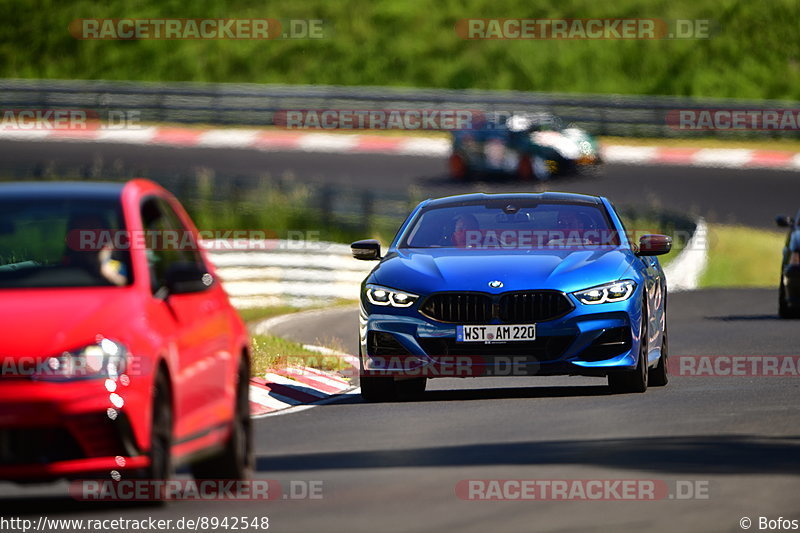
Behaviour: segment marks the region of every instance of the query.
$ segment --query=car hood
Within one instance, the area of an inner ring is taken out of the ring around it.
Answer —
[[[607,248],[591,250],[579,249],[492,250],[448,249],[402,249],[387,256],[367,281],[419,294],[450,290],[492,292],[504,292],[517,290],[548,289],[570,292],[619,279],[624,275],[635,276],[634,272],[628,272],[637,258],[629,249],[617,248]],[[503,287],[494,289],[489,287],[489,281],[502,281]]]
[[[54,289],[0,289],[0,299],[3,303],[0,313],[0,355],[7,357],[36,357],[47,356],[88,345],[100,334],[124,342],[125,338],[120,338],[121,330],[129,330],[129,326],[140,316],[133,288],[110,288]]]

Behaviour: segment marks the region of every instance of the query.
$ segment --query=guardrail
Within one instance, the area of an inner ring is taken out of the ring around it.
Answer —
[[[799,102],[769,100],[707,99],[661,96],[612,95],[575,95],[535,92],[328,86],[121,82],[105,81],[0,79],[0,104],[4,108],[67,109],[86,109],[101,113],[113,110],[138,111],[143,122],[192,123],[273,126],[276,112],[292,109],[401,109],[405,108],[450,109],[457,108],[487,111],[541,111],[553,113],[565,121],[584,127],[593,133],[607,135],[672,137],[711,134],[674,129],[667,125],[666,116],[671,109],[799,109]],[[797,130],[789,131],[760,131],[716,132],[726,136],[797,136]]]
[[[371,262],[359,261],[352,258],[349,245],[324,242],[299,242],[283,240],[248,241],[240,250],[233,243],[226,251],[226,241],[213,241],[205,243],[209,248],[209,258],[214,264],[233,305],[239,309],[283,305],[305,307],[343,300],[354,300],[358,298],[361,282],[376,264]]]

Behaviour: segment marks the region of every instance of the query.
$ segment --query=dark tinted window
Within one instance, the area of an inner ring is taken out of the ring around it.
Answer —
[[[619,234],[610,221],[603,207],[586,204],[554,203],[539,203],[509,210],[499,205],[471,204],[430,208],[422,211],[407,231],[401,247],[420,248],[454,247],[465,248],[530,248],[556,246],[619,245]]]
[[[124,238],[124,224],[119,200],[99,200],[95,198],[48,198],[14,196],[0,198],[0,287],[76,287],[128,285],[132,280],[129,254]]]
[[[160,198],[152,197],[145,200],[142,206],[142,221],[146,236],[147,246],[146,250],[151,280],[151,287],[154,293],[166,285],[166,274],[172,266],[182,263],[191,263],[202,264],[202,260],[198,250],[198,244],[194,236],[181,222],[168,203]]]

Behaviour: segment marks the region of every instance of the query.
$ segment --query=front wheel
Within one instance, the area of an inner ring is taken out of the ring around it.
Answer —
[[[387,402],[397,400],[398,392],[394,379],[390,377],[382,377],[366,376],[362,375],[360,378],[361,395],[364,400],[371,403],[378,402]]]
[[[149,449],[146,453],[149,457],[149,466],[133,473],[134,479],[166,482],[173,478],[175,473],[172,455],[173,437],[173,420],[172,397],[170,383],[165,372],[160,371],[156,376],[151,389],[151,420]],[[159,505],[165,504],[170,498],[164,491],[157,491],[153,496],[153,502]]]
[[[644,311],[641,318],[639,351],[638,354],[637,365],[634,370],[610,374],[608,376],[608,384],[613,393],[642,393],[646,391],[648,386],[648,379],[647,356],[648,352],[647,345],[647,316]]]
[[[543,158],[539,156],[522,156],[519,160],[517,168],[517,176],[522,181],[529,181],[533,180],[542,181],[548,181],[552,175],[548,162]]]
[[[452,154],[449,159],[448,164],[450,177],[455,181],[467,181],[469,177],[469,168],[464,158],[458,154]]]
[[[533,165],[530,157],[526,156],[521,156],[519,160],[517,165],[517,169],[516,173],[519,180],[524,181],[530,181],[534,179],[534,174]]]
[[[395,384],[399,396],[411,399],[415,399],[422,395],[425,391],[427,383],[427,378],[424,377],[420,378],[414,378],[406,380],[398,381]]]
[[[657,366],[650,371],[649,376],[649,386],[663,387],[667,385],[669,381],[668,362],[668,339],[666,326],[662,336],[661,355]]]
[[[780,318],[787,319],[793,319],[800,318],[800,309],[794,309],[789,306],[786,300],[785,295],[785,287],[781,279],[779,290],[779,298],[778,313]]]
[[[168,379],[164,373],[160,371],[153,385],[152,394],[152,408],[150,448],[149,452],[150,466],[144,474],[145,479],[168,481],[174,474],[172,458],[173,430],[173,421],[171,395]]]
[[[551,178],[553,173],[550,166],[550,163],[543,158],[539,156],[535,156],[532,161],[532,165],[533,173],[535,177],[538,181],[546,181]]]

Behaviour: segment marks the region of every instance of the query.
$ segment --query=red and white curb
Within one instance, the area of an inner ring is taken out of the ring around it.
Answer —
[[[325,371],[304,366],[294,366],[283,369],[270,371],[262,377],[251,378],[250,387],[251,415],[255,417],[260,417],[297,411],[333,401],[340,395],[361,392],[349,379],[336,372]],[[292,320],[302,320],[323,313],[325,309],[315,309],[281,315],[263,320],[253,326],[252,333],[266,335],[277,325]],[[318,353],[323,356],[335,357],[347,363],[352,368],[358,368],[359,362],[357,357],[322,346],[303,344],[303,348],[308,351]]]
[[[167,127],[144,127],[133,129],[51,130],[0,130],[0,140],[88,142],[195,148],[232,148],[271,151],[289,151],[335,153],[366,153],[431,157],[445,157],[450,154],[450,141],[445,138],[328,133],[249,129],[210,129]],[[615,164],[666,165],[730,168],[766,168],[800,170],[800,153],[788,151],[613,145],[606,145],[602,150],[604,161]]]
[[[164,127],[145,127],[136,129],[50,130],[0,130],[0,140],[89,142],[196,148],[234,148],[270,151],[295,151],[341,153],[372,153],[439,157],[450,153],[450,143],[447,139],[422,137],[395,137],[376,135],[360,135],[248,129],[207,129]]]
[[[297,406],[323,403],[339,395],[351,392],[356,389],[348,380],[337,374],[303,366],[304,367],[290,367],[266,373],[264,377],[255,377],[250,380],[250,394],[251,416],[256,417],[263,416]]]
[[[785,151],[777,151],[742,149],[714,149],[708,148],[702,149],[674,147],[609,145],[602,148],[603,155],[605,162],[620,164],[672,165],[706,167],[731,168],[768,168],[800,170],[800,153]]]

